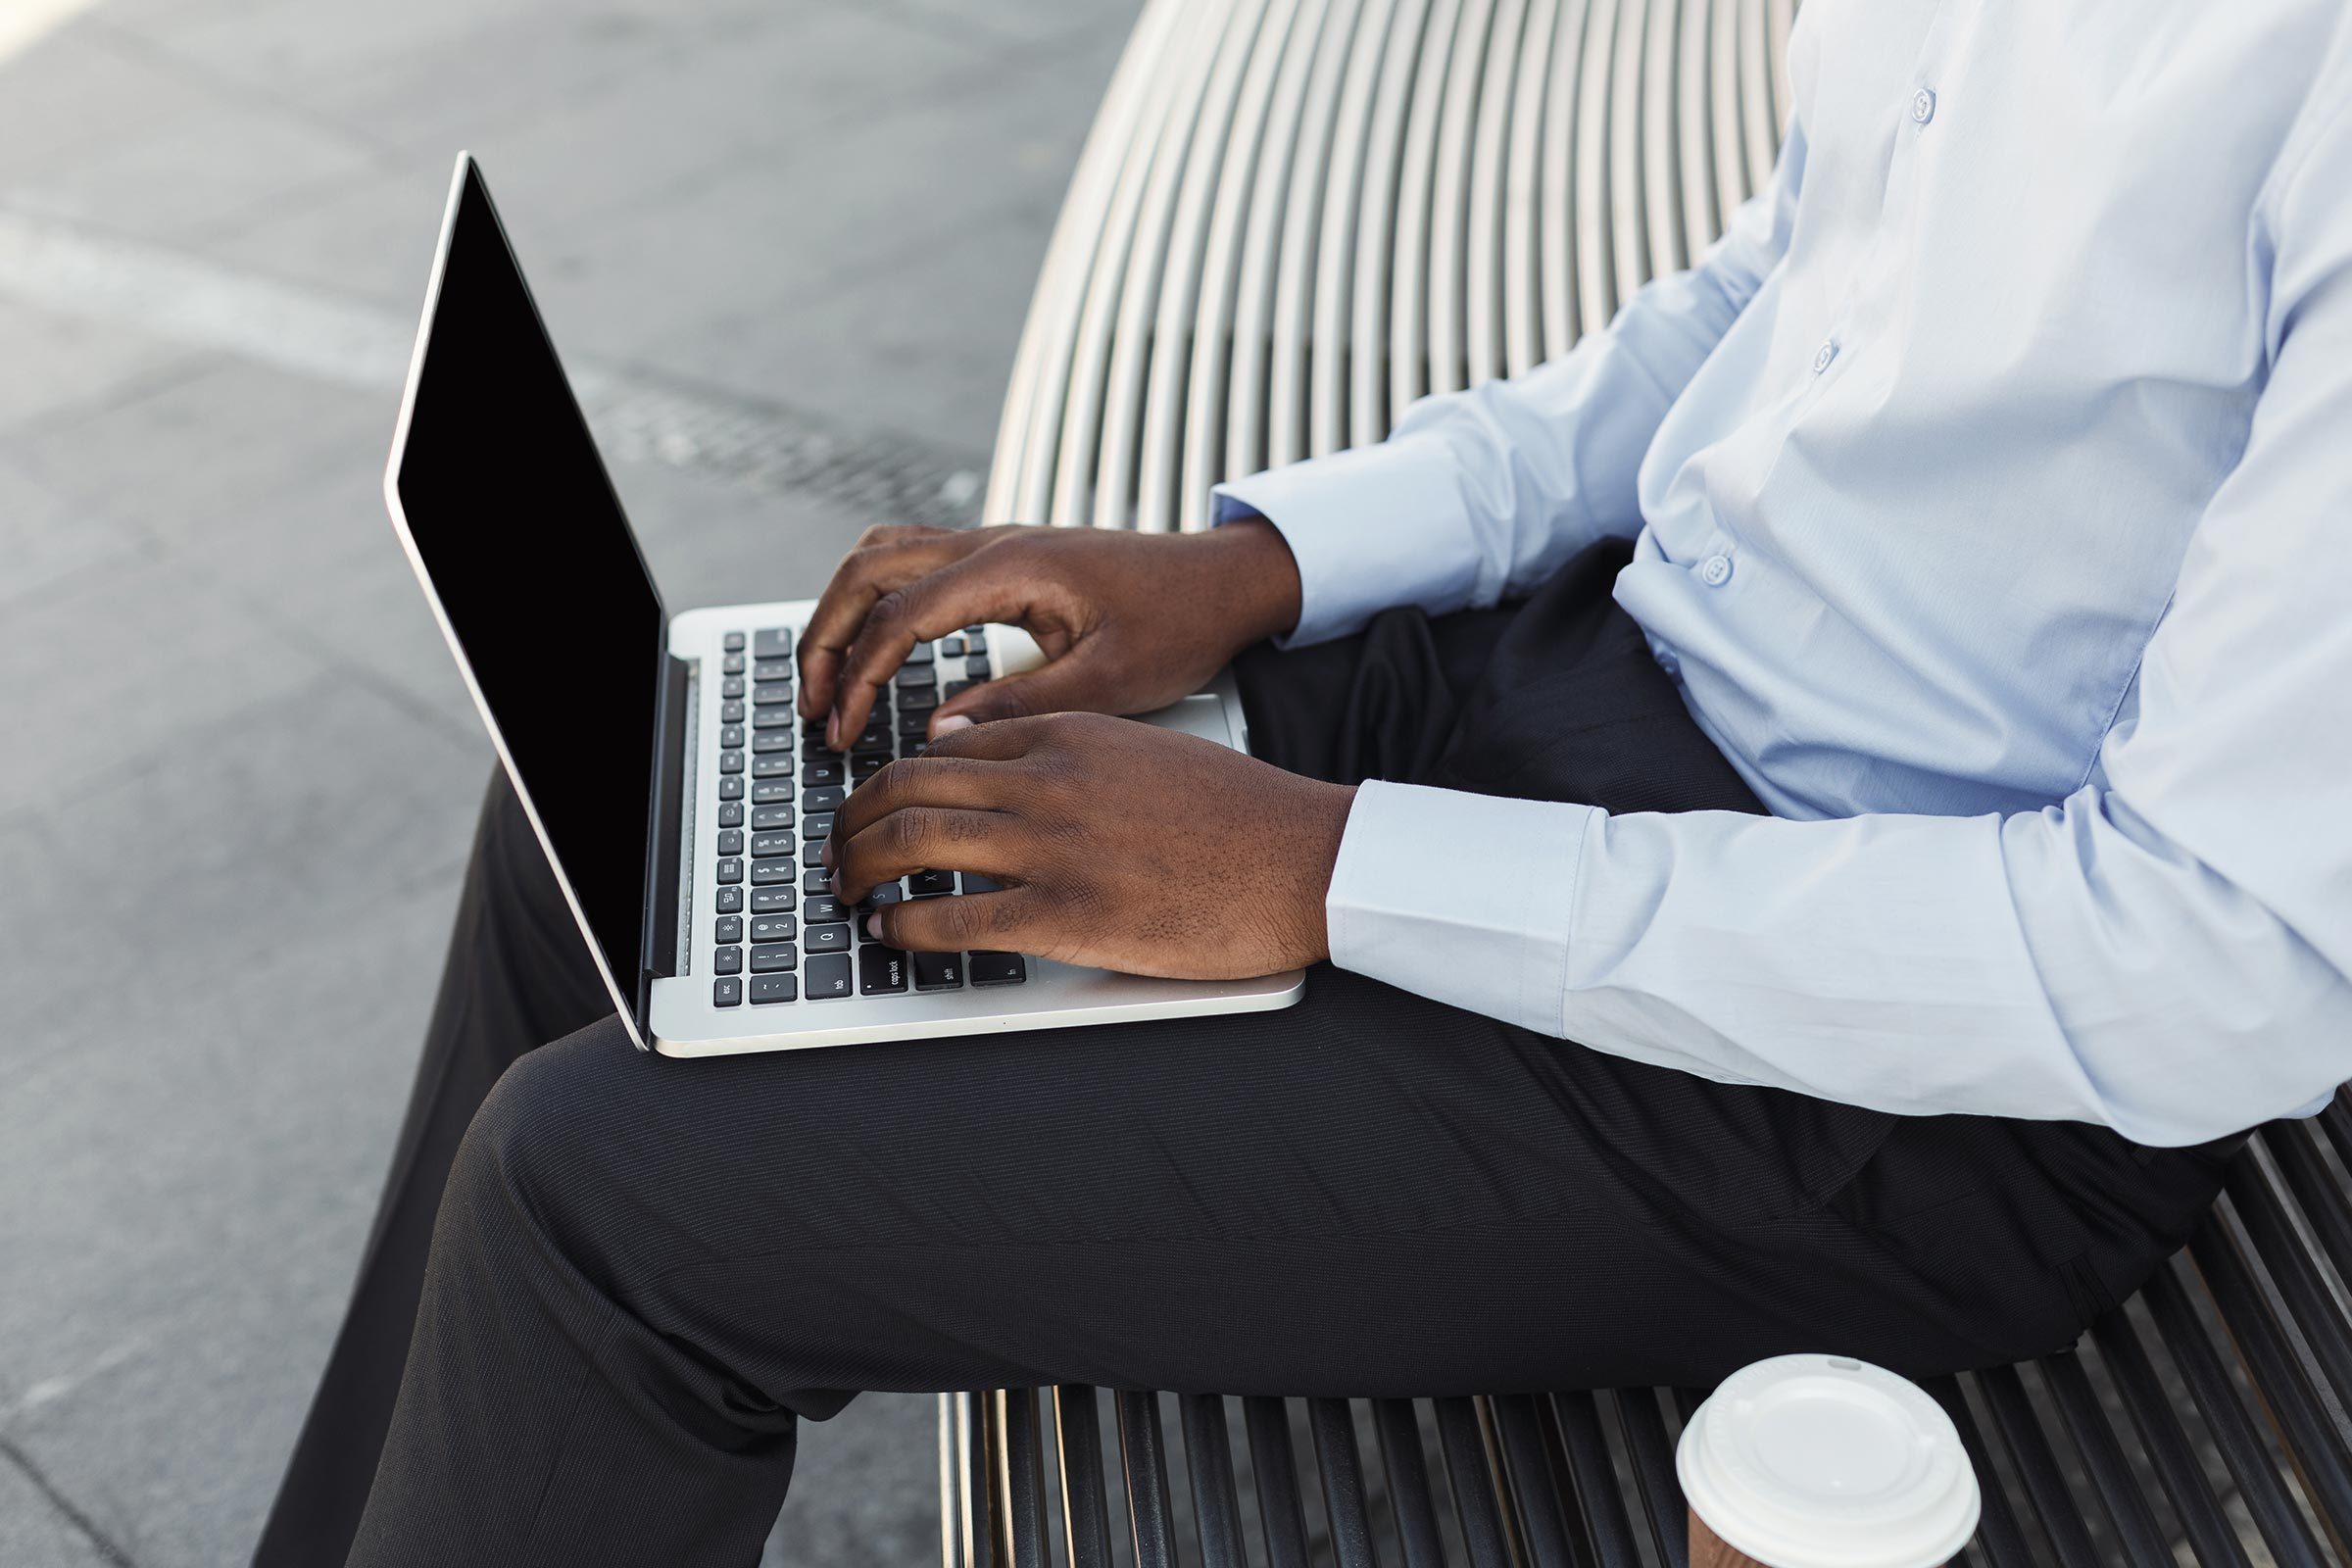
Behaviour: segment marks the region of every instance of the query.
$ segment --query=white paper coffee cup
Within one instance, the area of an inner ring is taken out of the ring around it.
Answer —
[[[1937,1568],[1958,1554],[1978,1525],[1981,1495],[1972,1466],[1949,1416],[1924,1390],[1888,1371],[1851,1358],[1803,1353],[1760,1361],[1727,1378],[1690,1419],[1678,1447],[1678,1473],[1692,1511],[1725,1544],[1773,1568]]]

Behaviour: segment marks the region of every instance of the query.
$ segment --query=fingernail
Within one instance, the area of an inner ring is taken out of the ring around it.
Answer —
[[[865,921],[865,928],[867,936],[871,939],[878,941],[882,939],[881,916],[877,912],[867,914]]]
[[[829,750],[839,751],[840,716],[837,710],[828,715],[826,730],[827,746]]]
[[[823,864],[829,869],[833,866],[835,858],[833,844],[829,834],[820,844],[820,858]]]
[[[969,717],[959,713],[943,717],[937,720],[933,727],[933,734],[935,738],[962,729],[973,727],[975,722]]]

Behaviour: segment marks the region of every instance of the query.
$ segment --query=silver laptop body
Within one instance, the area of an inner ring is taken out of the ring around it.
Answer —
[[[860,920],[830,898],[811,852],[842,790],[920,745],[928,710],[966,681],[1002,675],[1031,643],[1011,627],[969,627],[919,650],[851,753],[837,758],[806,733],[792,707],[792,657],[813,600],[665,612],[472,158],[459,156],[384,484],[393,524],[623,1022],[639,1048],[694,1056],[1274,1008],[1297,1002],[1304,986],[1299,970],[1232,983],[1152,980],[1005,954],[906,955],[864,941]],[[1229,676],[1146,720],[1248,750],[1244,710]],[[962,897],[959,877],[935,871],[881,891],[883,897]]]

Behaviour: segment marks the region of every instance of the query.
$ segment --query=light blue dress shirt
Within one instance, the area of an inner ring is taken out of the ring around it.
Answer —
[[[1775,814],[1627,814],[1374,782],[1358,792],[1326,904],[1334,961],[1427,996],[1633,1058],[1883,1109],[2097,1120],[2146,1144],[2182,1145],[2313,1107],[2352,1070],[2352,20],[2343,0],[1807,0],[1789,46],[1795,114],[1776,176],[1694,269],[1645,287],[1605,330],[1532,375],[1416,404],[1387,442],[1220,487],[1218,514],[1271,518],[1299,562],[1302,644],[1350,632],[1393,604],[1449,612],[1528,590],[1598,536],[1637,540],[1616,590],[1701,725]]]

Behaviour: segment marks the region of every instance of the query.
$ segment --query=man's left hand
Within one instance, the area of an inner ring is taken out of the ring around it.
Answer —
[[[857,904],[877,884],[919,870],[976,872],[1001,884],[1001,891],[910,900],[878,909],[883,941],[913,951],[1009,951],[1137,974],[1204,979],[1250,978],[1300,966],[1328,956],[1324,903],[1354,790],[1292,774],[1212,742],[1136,721],[1086,712],[983,723],[941,736],[922,757],[893,761],[853,792],[837,814],[824,854],[841,899]]]

